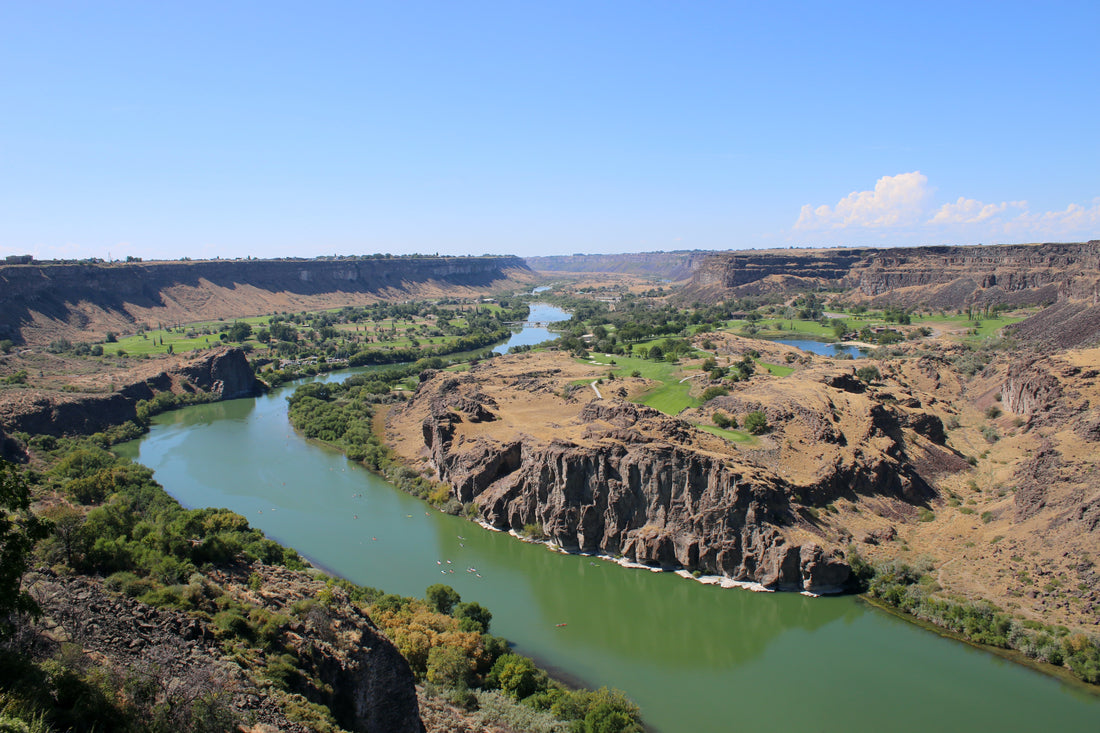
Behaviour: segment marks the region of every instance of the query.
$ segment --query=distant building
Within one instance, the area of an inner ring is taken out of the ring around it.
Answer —
[[[5,261],[6,264],[12,264],[16,265],[23,264],[31,264],[34,260],[32,255],[26,254],[28,255],[10,255],[6,256]]]

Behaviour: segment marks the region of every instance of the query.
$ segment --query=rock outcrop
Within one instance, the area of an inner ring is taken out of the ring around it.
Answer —
[[[1050,364],[1041,358],[1026,358],[1012,362],[1008,367],[1001,391],[1001,399],[1005,409],[1018,415],[1047,414],[1056,404],[1063,394],[1059,380],[1049,370]]]
[[[1100,291],[1100,240],[1085,243],[867,249],[785,250],[715,253],[697,261],[685,298],[717,299],[772,290],[806,289],[827,286],[847,289],[850,297],[881,304],[951,308],[990,304],[1025,305],[1047,304],[1066,299],[1094,302]]]
[[[843,589],[849,573],[839,541],[816,527],[812,507],[824,507],[840,498],[873,497],[898,504],[898,513],[936,498],[935,476],[967,467],[966,461],[941,446],[946,438],[939,418],[922,410],[881,403],[842,370],[824,370],[787,394],[746,392],[713,399],[706,408],[735,416],[762,409],[776,432],[751,450],[741,451],[691,425],[710,418],[685,411],[688,420],[671,417],[647,407],[613,399],[564,400],[552,380],[576,381],[566,368],[542,371],[548,389],[534,389],[532,372],[506,373],[503,359],[465,374],[434,373],[423,380],[409,404],[390,415],[391,430],[421,435],[422,443],[405,447],[452,487],[456,500],[475,503],[482,519],[496,529],[521,531],[535,524],[550,541],[568,551],[618,556],[653,567],[696,571],[779,589],[831,593]],[[798,465],[797,472],[776,467]]]
[[[177,373],[195,387],[211,394],[222,400],[227,400],[253,396],[261,393],[265,387],[257,379],[243,351],[237,348],[233,348],[223,351],[215,352],[212,356],[195,361],[178,369]]]
[[[32,390],[6,390],[0,404],[0,426],[9,432],[20,431],[35,434],[89,434],[135,419],[138,401],[152,399],[160,392],[186,393],[207,392],[214,399],[233,399],[260,394],[265,387],[255,376],[244,352],[236,347],[199,353],[191,358],[181,357],[175,366],[163,371],[152,371],[146,375],[138,376],[131,383],[115,387],[115,392],[71,392]]]
[[[206,620],[169,608],[159,608],[104,591],[100,579],[79,576],[67,577],[45,572],[27,578],[44,614],[38,625],[45,643],[76,645],[99,662],[144,682],[158,695],[180,695],[192,699],[211,694],[225,696],[236,719],[278,730],[305,733],[312,728],[288,719],[270,690],[259,687],[244,668],[227,657],[219,646],[215,629]],[[330,708],[343,729],[368,733],[421,733],[424,729],[420,719],[413,675],[406,661],[365,615],[343,597],[339,602],[291,623],[280,633],[279,643],[294,653],[305,673],[293,691]],[[214,571],[210,576],[223,590],[243,602],[285,614],[294,601],[313,597],[325,584],[285,568],[258,565]],[[263,579],[261,591],[248,590],[247,579],[252,573]]]

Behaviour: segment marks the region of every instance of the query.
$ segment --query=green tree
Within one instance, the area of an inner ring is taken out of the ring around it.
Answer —
[[[241,342],[247,339],[252,333],[252,328],[248,323],[240,322],[236,322],[228,329],[228,339],[237,342]]]
[[[433,584],[426,589],[425,601],[437,612],[449,615],[456,604],[460,603],[461,599],[460,594],[449,586],[442,584]]]
[[[429,681],[435,684],[454,689],[466,689],[474,670],[474,662],[460,648],[449,646],[436,646],[431,648],[428,656],[426,677]]]
[[[455,607],[454,617],[460,621],[460,630],[465,631],[475,631],[479,633],[488,633],[492,617],[491,612],[476,602],[460,603]]]
[[[87,546],[87,537],[84,530],[85,516],[83,512],[69,504],[58,504],[44,511],[43,516],[53,524],[53,535],[65,559],[65,563],[70,567],[76,567],[73,561],[82,558]]]
[[[534,664],[529,658],[514,654],[503,654],[494,664],[489,676],[490,680],[496,683],[503,692],[518,700],[526,698],[544,688],[546,681]]]
[[[627,713],[617,709],[605,703],[593,707],[586,715],[584,721],[584,733],[632,733],[642,730]]]
[[[25,480],[12,464],[0,460],[0,637],[10,634],[14,627],[11,616],[20,613],[37,614],[38,606],[29,595],[21,590],[21,579],[27,568],[30,554],[37,541],[47,536],[50,530],[49,523],[40,519],[30,512],[29,490]]]

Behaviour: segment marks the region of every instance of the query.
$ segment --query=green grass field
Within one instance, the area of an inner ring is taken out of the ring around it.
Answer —
[[[803,336],[819,340],[835,341],[834,331],[831,326],[827,327],[823,326],[818,322],[809,320],[763,319],[755,323],[759,331],[756,335],[765,338],[786,338]],[[744,322],[735,322],[737,325],[727,330],[733,333],[740,333],[744,326]]]
[[[789,366],[772,364],[760,361],[756,361],[757,365],[764,368],[772,375],[778,377],[785,377],[794,372],[794,368]]]
[[[965,341],[971,342],[996,337],[999,331],[1006,326],[1022,321],[1028,316],[1001,316],[969,320],[965,314],[946,317],[936,315],[913,318],[913,324],[928,325],[934,328],[938,327],[944,329],[964,329],[976,333],[968,333],[959,336]]]
[[[751,443],[755,441],[755,437],[748,433],[739,430],[718,428],[719,427],[702,424],[697,424],[696,427],[711,434],[724,438],[733,442],[744,443]]]
[[[629,376],[636,370],[644,378],[660,382],[662,384],[642,395],[638,402],[670,415],[676,415],[686,408],[696,406],[697,401],[689,395],[691,381],[679,382],[683,375],[679,366],[663,361],[658,362],[637,357],[618,356],[608,357],[602,354],[592,354],[591,361],[611,366],[610,362],[614,361],[613,372],[617,378]]]
[[[186,324],[165,329],[155,329],[118,339],[116,343],[103,344],[105,353],[113,354],[120,349],[132,356],[138,356],[168,353],[168,346],[177,354],[224,343],[219,339],[219,331],[237,321],[251,324],[254,332],[270,324],[271,316],[256,316],[225,321],[210,321]],[[447,344],[455,340],[456,336],[425,336],[419,328],[424,325],[436,326],[433,320],[417,319],[411,324],[399,319],[394,330],[394,319],[385,319],[381,321],[334,325],[341,336],[350,340],[363,339],[360,348],[385,349],[410,348],[414,338],[420,346]],[[246,340],[254,349],[262,351],[268,348],[253,337]],[[302,333],[310,331],[308,326],[290,323]],[[466,325],[465,318],[458,318],[453,321],[462,327]],[[499,310],[499,306],[484,305],[480,307]]]

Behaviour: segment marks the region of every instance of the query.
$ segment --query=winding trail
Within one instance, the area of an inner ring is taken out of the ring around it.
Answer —
[[[597,381],[592,381],[591,386],[595,393],[598,399],[604,399],[600,391],[597,386]]]

